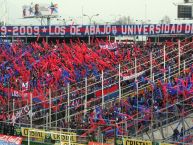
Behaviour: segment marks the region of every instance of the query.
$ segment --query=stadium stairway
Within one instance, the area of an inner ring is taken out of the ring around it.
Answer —
[[[186,130],[188,130],[192,129],[193,125],[193,120],[192,115],[193,117],[193,113],[192,113],[183,118],[179,117],[177,120],[175,117],[175,121],[172,122],[165,125],[161,125],[152,130],[151,129],[147,132],[144,133],[140,135],[141,138],[149,140],[156,140],[154,139],[164,142],[173,142],[173,137],[174,129],[178,129],[179,131],[179,133],[182,127],[185,128],[184,132],[186,132]],[[189,132],[189,134],[192,134],[193,132]],[[172,119],[171,117],[170,119]],[[183,133],[185,134],[187,133]]]

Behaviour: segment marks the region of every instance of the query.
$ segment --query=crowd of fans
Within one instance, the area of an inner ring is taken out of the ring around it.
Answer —
[[[153,122],[154,128],[167,123],[167,121],[170,122],[182,117],[183,117],[192,112],[192,106],[186,105],[192,103],[192,90],[191,92],[192,86],[191,84],[192,80],[192,73],[187,74],[180,77],[175,77],[177,78],[171,77],[172,81],[168,83],[160,84],[161,83],[154,84],[153,88],[145,88],[142,92],[137,95],[130,95],[125,99],[123,99],[116,103],[111,106],[107,105],[105,109],[99,109],[95,108],[90,114],[86,120],[87,128],[93,128],[97,123],[105,125],[101,127],[105,130],[105,135],[109,135],[114,136],[114,128],[113,126],[116,122],[119,135],[128,134],[131,136],[141,132],[148,131],[151,127],[152,120]],[[188,85],[184,86],[181,81],[183,81]],[[94,130],[90,130],[86,132],[89,133]],[[111,130],[113,132],[108,132]]]
[[[148,130],[152,119],[155,126],[159,126],[161,123],[154,120],[162,120],[166,119],[166,108],[171,112],[176,112],[176,110],[182,110],[182,104],[173,105],[177,102],[183,101],[184,103],[192,101],[191,94],[192,86],[192,69],[191,64],[193,45],[191,44],[181,48],[181,53],[180,62],[186,61],[186,70],[182,66],[180,76],[173,75],[177,73],[179,60],[177,43],[168,41],[164,43],[155,43],[147,42],[146,44],[126,43],[117,44],[109,50],[111,42],[97,41],[94,45],[88,46],[84,43],[79,41],[69,44],[56,42],[56,43],[49,44],[44,41],[40,44],[36,43],[24,44],[20,41],[16,43],[2,43],[0,51],[0,82],[1,120],[9,120],[13,123],[25,124],[29,124],[30,116],[30,93],[33,97],[33,120],[36,125],[44,124],[49,107],[49,94],[52,99],[52,121],[58,120],[56,126],[64,128],[81,129],[80,134],[83,136],[94,132],[98,126],[102,126],[102,130],[105,136],[111,136],[115,125],[117,134],[126,134],[133,135]],[[118,89],[110,93],[111,87],[119,85],[119,64],[121,64],[121,78],[135,74],[135,71],[144,73],[136,78],[138,82],[133,78],[121,82],[122,93],[127,94],[124,99],[117,101],[118,93]],[[107,91],[106,96],[113,94],[109,99],[115,100],[103,106],[99,106],[102,101],[100,94],[97,97],[97,91],[101,92],[102,84],[101,74],[103,70],[104,74],[104,87]],[[66,109],[70,109],[70,122],[67,122]],[[156,83],[150,78],[151,74],[151,65],[153,65],[152,70],[155,77]],[[182,116],[192,108],[185,105]],[[165,55],[166,65],[164,70],[164,45],[166,45],[166,51]],[[86,102],[89,111],[84,115],[85,103]],[[189,40],[181,41],[181,46],[188,44]],[[163,82],[164,72],[168,78],[168,82]],[[177,116],[173,113],[168,114],[175,120]],[[70,106],[68,106],[68,90],[69,92]],[[138,94],[136,84],[141,89]],[[87,89],[85,86],[85,78],[87,78]],[[152,87],[141,87],[148,84]],[[152,61],[150,61],[150,53],[152,53]],[[138,60],[135,65],[135,58]],[[18,109],[23,107],[22,111]],[[136,92],[131,94],[128,92]],[[13,107],[15,110],[13,114]]]

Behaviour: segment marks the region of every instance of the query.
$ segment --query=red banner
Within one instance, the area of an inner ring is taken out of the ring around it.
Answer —
[[[88,145],[112,145],[110,144],[103,143],[97,142],[89,142]]]
[[[118,91],[118,85],[114,85],[108,88],[104,89],[104,96],[108,94],[110,94],[116,91],[117,89]],[[102,90],[98,90],[98,92],[97,90],[95,94],[96,96],[97,97],[101,97],[102,95]]]
[[[1,143],[4,144],[8,144],[17,145],[21,145],[22,141],[22,137],[11,136],[5,135],[0,134],[0,145]]]

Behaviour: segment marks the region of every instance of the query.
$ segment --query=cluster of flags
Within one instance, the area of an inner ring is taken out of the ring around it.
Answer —
[[[72,42],[70,44],[66,44],[64,41],[60,44],[58,40],[55,45],[54,43],[49,44],[42,40],[42,45],[35,42],[28,44],[24,44],[19,39],[16,43],[1,42],[0,47],[0,81],[1,101],[5,106],[7,101],[7,97],[9,100],[11,96],[16,96],[10,94],[17,94],[17,97],[21,97],[23,101],[30,102],[30,93],[33,97],[33,101],[38,102],[46,102],[48,99],[48,89],[55,90],[59,89],[61,87],[66,87],[68,83],[72,84],[78,82],[82,80],[86,77],[88,78],[93,76],[99,81],[101,72],[106,70],[115,71],[115,67],[123,58],[123,53],[116,46],[116,52],[108,49],[104,49],[99,47],[101,41],[97,40],[95,45],[95,49],[88,47],[86,43],[78,41],[76,43]],[[110,45],[110,42],[106,42],[102,41],[107,45]],[[48,104],[42,103],[43,106],[48,106]]]
[[[134,94],[126,99],[124,98],[120,100],[109,108],[107,109],[103,109],[99,106],[96,106],[93,112],[90,114],[89,119],[91,123],[91,130],[86,132],[81,136],[84,136],[92,130],[92,128],[96,126],[96,124],[100,124],[104,126],[103,130],[107,136],[113,135],[114,131],[113,124],[117,123],[117,127],[118,131],[116,132],[120,135],[122,135],[126,132],[125,127],[121,128],[125,122],[131,122],[127,124],[129,130],[134,124],[130,121],[134,121],[139,124],[142,122],[149,122],[151,118],[152,110],[152,104],[155,112],[164,114],[166,110],[163,108],[172,108],[173,112],[176,112],[175,108],[172,107],[177,101],[182,100],[190,100],[192,105],[193,85],[193,65],[185,70],[186,72],[183,77],[179,76],[178,77],[174,77],[174,81],[163,82],[163,80],[158,80],[157,82],[153,82],[146,78],[145,79],[141,77],[140,81],[141,81],[145,84],[147,83],[152,85],[151,89],[144,88],[138,95],[138,97]],[[137,113],[140,118],[141,119],[137,120]],[[152,97],[153,99],[153,104],[152,103]],[[181,115],[185,115],[185,113]]]
[[[26,45],[19,40],[14,43],[2,42],[0,48],[1,48],[0,53],[0,78],[1,82],[0,85],[0,89],[3,94],[2,98],[5,98],[5,96],[9,96],[8,93],[11,94],[15,91],[24,100],[28,99],[29,103],[30,94],[31,92],[34,99],[35,100],[43,101],[47,100],[48,89],[57,90],[58,88],[67,86],[68,83],[72,84],[80,81],[86,77],[88,78],[94,76],[98,80],[100,79],[100,75],[102,71],[110,70],[116,73],[119,71],[115,70],[119,63],[124,62],[132,61],[130,57],[133,57],[132,53],[131,53],[129,48],[123,50],[116,44],[106,41],[100,41],[97,39],[95,44],[93,48],[89,48],[86,43],[80,41],[74,42],[67,44],[63,41],[61,44],[58,40],[55,45],[54,43],[49,44],[43,40],[41,45],[36,42],[34,42]],[[135,44],[133,54],[137,54],[137,53],[142,51]],[[101,47],[100,48],[101,44],[105,44],[105,46],[113,46],[113,51],[110,49],[105,49]]]
[[[49,108],[48,101],[49,89],[56,90],[62,87],[66,87],[68,83],[73,84],[79,82],[85,78],[89,78],[94,76],[97,80],[101,80],[100,75],[102,71],[110,71],[118,74],[118,64],[122,63],[122,64],[130,62],[129,65],[122,66],[122,70],[127,73],[120,74],[125,81],[130,80],[136,77],[140,77],[143,84],[150,80],[145,79],[146,72],[139,62],[137,69],[138,73],[134,75],[135,71],[129,69],[134,66],[134,57],[142,58],[144,54],[149,54],[148,48],[152,47],[149,41],[144,48],[148,49],[143,49],[136,44],[129,47],[121,47],[117,44],[111,44],[111,42],[106,42],[97,40],[92,48],[88,47],[86,43],[78,41],[67,44],[63,41],[61,44],[58,40],[55,44],[51,43],[49,44],[43,40],[41,44],[35,42],[26,45],[19,40],[17,42],[12,44],[4,42],[0,45],[0,100],[4,106],[6,105],[7,99],[10,99],[11,95],[15,97],[21,97],[23,101],[30,102],[30,94],[32,94],[34,102],[40,102],[43,108]],[[165,100],[168,94],[172,95],[181,94],[186,97],[192,93],[192,77],[188,76],[188,79],[178,78],[175,83],[179,85],[177,86],[171,83],[164,84],[160,81],[161,89],[156,89],[157,96],[159,96]],[[58,111],[58,109],[66,109],[67,106],[62,105],[67,98],[67,96],[60,96],[56,102],[52,101],[53,111]],[[114,109],[116,116],[122,118],[133,119],[135,115],[120,112],[119,109]],[[109,88],[105,89],[104,94],[107,95],[118,90],[118,86],[114,85]],[[100,114],[103,110],[99,110],[97,115],[93,115],[95,119],[100,118],[101,123],[105,124],[105,123],[110,121],[104,119],[102,114]],[[76,108],[81,105],[82,100],[78,99],[70,104],[70,106],[76,106]],[[148,110],[143,104],[143,99],[139,110]],[[95,94],[99,99],[102,93],[101,90],[95,92]],[[143,61],[149,61],[149,55],[146,56]],[[154,59],[152,64],[159,64]],[[136,104],[131,109],[136,110]],[[155,84],[151,82],[153,87],[156,88]],[[128,107],[128,103],[123,101],[126,106]],[[96,120],[91,120],[92,123],[96,122]],[[146,67],[150,68],[148,62]],[[96,126],[92,127],[93,131]],[[53,99],[56,96],[52,96]]]

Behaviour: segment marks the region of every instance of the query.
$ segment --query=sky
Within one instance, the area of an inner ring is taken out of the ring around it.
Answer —
[[[31,2],[46,3],[50,4],[51,2],[58,3],[59,11],[59,15],[62,20],[64,18],[68,20],[72,18],[75,24],[81,24],[83,20],[83,24],[88,24],[89,22],[88,17],[82,17],[82,13],[91,16],[99,13],[99,16],[93,18],[94,21],[101,23],[112,22],[116,20],[121,16],[130,16],[134,21],[139,20],[139,21],[144,20],[150,20],[150,23],[157,23],[166,15],[170,17],[173,23],[178,22],[182,22],[178,20],[174,20],[177,18],[177,7],[172,3],[182,3],[184,0],[0,0],[1,4],[5,1],[7,1],[7,23],[14,25],[40,25],[40,20],[22,19],[22,6],[28,4],[30,5]],[[2,9],[3,5],[0,5],[0,17],[1,19],[3,14]],[[50,24],[56,24],[56,23],[60,24],[63,22],[54,20]],[[68,24],[73,23],[69,21]]]

